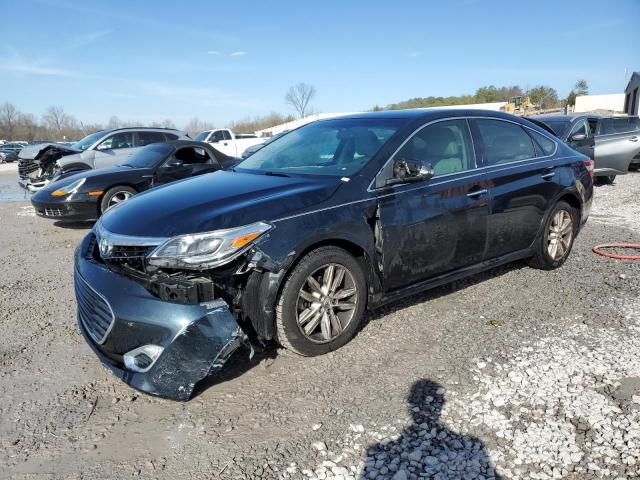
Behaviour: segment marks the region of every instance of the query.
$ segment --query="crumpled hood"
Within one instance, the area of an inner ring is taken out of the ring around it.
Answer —
[[[101,219],[102,225],[109,231],[117,234],[150,237],[165,237],[216,230],[244,225],[259,221],[270,221],[304,211],[327,200],[343,182],[337,178],[322,179],[314,178],[285,177],[222,171],[218,171],[149,190],[106,212]]]
[[[20,159],[29,160],[38,160],[45,156],[49,152],[54,152],[63,156],[82,153],[81,150],[71,148],[67,146],[54,143],[43,143],[41,144],[29,145],[25,147],[20,151],[19,156]]]

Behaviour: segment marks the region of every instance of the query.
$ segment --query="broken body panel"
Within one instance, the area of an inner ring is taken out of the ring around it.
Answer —
[[[63,145],[52,143],[40,144],[26,147],[19,153],[18,178],[18,182],[20,186],[31,191],[36,191],[44,187],[54,178],[60,175],[64,171],[59,170],[56,162],[60,159],[67,156],[75,156],[80,157],[83,152]]]

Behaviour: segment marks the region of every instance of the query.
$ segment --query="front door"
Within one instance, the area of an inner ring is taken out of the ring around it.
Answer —
[[[400,184],[378,190],[378,228],[377,249],[381,257],[380,265],[385,288],[388,292],[469,265],[479,263],[483,259],[486,241],[489,191],[485,175],[476,169],[476,163],[468,123],[464,118],[441,121],[424,126],[415,133],[394,156],[388,165],[393,165],[395,160],[415,160],[429,162],[434,168],[434,178],[418,183]],[[385,167],[379,175],[392,176],[392,168]]]
[[[594,157],[594,149],[595,143],[593,134],[587,120],[579,120],[572,128],[567,137],[567,144],[572,148],[587,156],[592,160]]]
[[[118,132],[108,137],[96,147],[94,159],[94,168],[102,168],[115,166],[135,152],[134,139],[134,133],[130,131],[128,132]]]

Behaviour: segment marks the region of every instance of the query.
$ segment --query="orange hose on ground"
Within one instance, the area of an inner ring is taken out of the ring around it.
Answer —
[[[640,260],[640,255],[625,255],[603,251],[601,250],[607,248],[631,249],[640,250],[640,244],[628,243],[607,243],[603,244],[597,245],[592,248],[593,252],[597,254],[602,256],[616,259],[629,260]]]

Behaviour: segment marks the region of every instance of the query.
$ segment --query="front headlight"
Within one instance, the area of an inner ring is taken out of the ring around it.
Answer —
[[[85,182],[87,178],[82,178],[77,180],[66,186],[56,190],[50,194],[55,197],[65,196],[76,192]]]
[[[235,228],[195,234],[183,235],[171,238],[151,252],[148,258],[149,264],[159,266],[174,268],[197,269],[212,268],[223,264],[233,259],[248,249],[253,241],[272,228],[270,224],[262,222],[257,222],[252,224]]]

